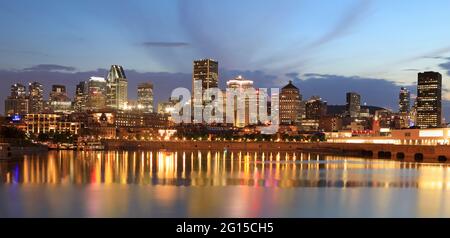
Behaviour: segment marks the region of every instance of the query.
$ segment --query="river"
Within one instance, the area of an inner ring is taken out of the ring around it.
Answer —
[[[277,217],[450,217],[450,166],[439,164],[425,164],[384,160],[310,154],[295,152],[266,152],[196,151],[110,151],[100,152],[51,151],[47,153],[26,156],[22,159],[0,163],[0,217]]]

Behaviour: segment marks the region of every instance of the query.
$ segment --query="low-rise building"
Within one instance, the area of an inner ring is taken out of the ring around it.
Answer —
[[[349,136],[349,133],[343,134],[340,133],[336,134],[327,134],[327,142],[338,143],[356,143],[379,144],[384,144],[407,145],[428,145],[432,146],[439,145],[449,145],[450,139],[450,128],[438,128],[434,129],[415,129],[393,130],[387,131],[386,136]]]
[[[319,119],[319,130],[322,130],[328,132],[338,131],[342,129],[342,118],[334,116],[325,116]]]
[[[48,133],[60,133],[67,132],[75,135],[79,134],[80,128],[80,123],[76,122],[71,122],[67,116],[59,114],[28,114],[25,116],[26,132],[29,134],[35,134],[35,135],[43,133],[43,134]]]

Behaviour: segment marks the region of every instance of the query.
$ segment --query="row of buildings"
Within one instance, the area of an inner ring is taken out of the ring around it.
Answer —
[[[116,137],[118,131],[139,132],[156,129],[163,129],[173,126],[170,116],[179,100],[170,100],[158,103],[157,110],[154,111],[153,84],[149,82],[140,84],[137,89],[137,101],[128,100],[128,81],[122,66],[113,65],[105,78],[101,77],[93,77],[76,85],[75,96],[71,100],[64,85],[53,85],[48,100],[44,100],[44,90],[42,84],[35,82],[28,84],[28,92],[24,85],[18,84],[11,85],[11,94],[5,101],[5,114],[14,120],[31,134],[62,131],[99,135],[104,138]],[[380,135],[388,130],[414,127],[423,128],[442,128],[442,108],[441,104],[442,76],[436,72],[426,72],[418,74],[417,95],[415,102],[411,107],[411,95],[408,89],[401,87],[399,95],[399,110],[395,112],[381,108],[361,105],[361,95],[355,92],[347,92],[345,106],[328,105],[320,96],[314,96],[304,100],[299,88],[291,81],[279,91],[279,111],[280,133],[297,133],[302,131],[317,132],[350,131],[356,134]],[[251,108],[258,102],[259,92],[254,85],[254,81],[238,76],[226,82],[227,88],[240,90],[255,89],[256,98],[237,98],[224,102],[224,112],[232,115],[222,115],[224,120],[213,121],[214,124],[221,124],[225,128],[246,128],[267,123],[267,118],[263,119],[258,117],[260,110],[266,110],[269,115],[271,111],[271,102],[263,107]],[[211,58],[193,61],[192,88],[192,110],[202,113],[205,108],[214,98],[210,95],[201,93],[210,89],[219,87],[219,63]],[[210,123],[202,119],[194,118],[193,123],[202,125]],[[234,118],[232,125],[226,123],[225,116]],[[226,103],[232,103],[231,112],[225,110]],[[244,105],[244,111],[238,109],[238,104]],[[243,118],[238,113],[244,113]],[[251,118],[257,118],[255,123]]]
[[[128,81],[122,66],[112,65],[106,77],[92,77],[77,84],[74,97],[70,99],[65,85],[52,85],[48,100],[44,100],[44,87],[41,83],[35,82],[28,84],[28,91],[26,86],[18,83],[11,86],[10,94],[5,101],[5,115],[9,118],[9,122],[25,131],[30,135],[35,135],[51,133],[67,133],[96,138],[115,138],[130,134],[155,134],[156,130],[171,127],[166,114],[155,114],[153,104],[153,84],[149,82],[139,84],[137,88],[138,101],[128,101]]]
[[[76,91],[73,100],[69,97],[65,85],[52,85],[48,100],[44,100],[44,88],[42,84],[37,82],[29,83],[27,92],[26,86],[18,83],[11,86],[11,92],[5,101],[5,115],[10,116],[43,113],[64,113],[105,110],[105,109],[118,110],[136,109],[145,113],[153,113],[153,84],[150,82],[140,84],[137,89],[138,95],[137,102],[129,102],[127,93],[128,91],[128,82],[123,67],[118,65],[113,65],[110,70],[106,78],[100,77],[90,77],[87,81],[83,81],[76,85]]]
[[[400,129],[413,127],[424,128],[437,128],[442,127],[442,107],[441,103],[442,87],[442,74],[435,72],[418,73],[417,95],[414,105],[411,106],[411,95],[408,89],[401,87],[399,95],[399,108],[397,112],[381,108],[361,106],[361,95],[355,92],[347,92],[346,97],[346,106],[341,110],[328,112],[329,104],[319,96],[314,96],[304,101],[300,90],[291,81],[279,91],[279,113],[281,125],[296,126],[298,130],[312,130],[333,131],[345,129],[364,132],[378,130],[385,128]],[[199,91],[205,91],[210,88],[215,88],[219,86],[218,62],[211,59],[204,59],[193,62],[192,91],[194,95]],[[252,81],[239,76],[226,82],[227,88],[237,88],[243,90],[254,87]],[[246,107],[246,118],[240,121],[235,117],[234,126],[244,127],[249,125],[251,110]],[[203,97],[193,97],[194,103],[195,110],[201,110],[210,99]],[[162,103],[160,111],[172,111],[171,107],[176,101]],[[204,123],[204,121],[193,121],[197,123]],[[195,100],[202,100],[197,103]],[[247,101],[245,105],[250,105]]]

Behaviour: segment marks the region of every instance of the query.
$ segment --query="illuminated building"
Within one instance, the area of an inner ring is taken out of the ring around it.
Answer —
[[[343,126],[342,119],[342,118],[334,116],[324,116],[319,119],[319,130],[322,130],[327,132],[331,132],[341,130]]]
[[[116,137],[116,128],[114,123],[115,119],[115,114],[111,112],[96,112],[90,114],[90,120],[88,126],[83,132],[83,134],[92,136],[101,139],[115,139]]]
[[[102,77],[91,77],[87,83],[87,92],[86,109],[95,111],[97,110],[101,110],[106,108],[107,95],[107,84],[106,80]]]
[[[175,110],[175,105],[179,102],[181,101],[177,100],[174,100],[170,99],[167,101],[163,101],[158,103],[157,112],[158,114],[169,115]]]
[[[137,91],[138,98],[138,102],[137,100],[139,110],[145,113],[153,113],[154,109],[153,101],[154,103],[153,94],[153,84],[149,82],[145,83],[143,83],[138,85],[138,93]]]
[[[70,99],[67,95],[66,88],[64,85],[53,85],[50,94],[49,102],[51,111],[57,113],[67,113],[71,112],[72,108],[72,103]]]
[[[400,89],[399,98],[399,112],[402,113],[409,113],[410,111],[410,94],[409,90],[403,87]]]
[[[384,136],[363,136],[357,137],[345,134],[346,133],[340,133],[336,136],[332,135],[327,139],[327,142],[338,143],[349,143],[360,144],[364,143],[371,144],[384,144],[407,145],[427,145],[431,146],[440,145],[449,145],[450,135],[450,128],[441,128],[417,129],[391,130],[387,128],[380,130]]]
[[[128,98],[127,91],[128,85],[128,81],[126,77],[122,66],[116,65],[112,65],[107,77],[107,99],[106,103],[109,108],[117,110],[122,110],[126,108]]]
[[[218,88],[218,79],[219,75],[218,70],[218,62],[211,59],[203,59],[201,60],[197,60],[193,62],[193,77],[192,86],[193,104],[194,114],[203,115],[203,106],[211,101],[209,94],[204,97],[203,92],[208,89],[213,88]],[[203,121],[198,121],[194,119],[194,123],[203,123]]]
[[[115,114],[114,121],[116,127],[119,128],[165,128],[169,125],[167,116],[165,115],[154,113],[152,113],[128,112],[120,111]]]
[[[13,85],[12,85],[10,90],[11,93],[9,97],[5,100],[5,115],[9,116],[16,115],[24,115],[28,113],[29,109],[29,101],[26,95],[26,89],[24,85],[20,84],[15,84]]]
[[[289,81],[289,84],[282,88],[280,93],[279,112],[280,119],[280,123],[286,125],[290,125],[299,124],[301,117],[301,106],[302,96],[300,93],[299,89],[292,84],[292,81]]]
[[[80,129],[80,123],[76,122],[72,122],[68,120],[66,116],[58,114],[27,114],[25,117],[26,128],[26,132],[30,134],[34,134],[36,135],[42,133],[57,133],[68,132],[72,134],[78,134]]]
[[[442,115],[441,95],[442,87],[442,74],[435,72],[426,72],[418,74],[417,95],[417,105],[416,126],[420,128],[432,128],[441,127]]]
[[[87,92],[87,83],[84,81],[83,81],[76,85],[76,88],[74,100],[74,110],[77,112],[81,112],[85,110],[86,110]]]
[[[233,106],[233,119],[235,127],[244,127],[250,124],[250,117],[258,118],[258,110],[250,110],[250,106],[256,106],[258,109],[258,99],[256,93],[256,91],[253,86],[253,81],[246,79],[241,76],[239,76],[231,80],[227,81],[227,88],[237,90],[238,95],[234,95],[232,100]],[[245,90],[251,90],[248,92],[253,92],[253,95],[249,95],[245,94]],[[244,95],[245,99],[241,98],[239,95]],[[239,110],[238,107],[242,107],[243,110]],[[241,103],[240,100],[244,100]]]
[[[302,130],[307,131],[316,131],[319,129],[319,125],[320,119],[326,115],[327,113],[327,102],[322,100],[321,98],[317,96],[312,96],[305,104],[305,115],[306,115],[305,119],[301,119],[301,126]]]
[[[393,128],[394,122],[394,113],[386,109],[382,110],[379,110],[375,111],[374,121],[377,121],[380,128]]]
[[[399,113],[395,116],[394,120],[395,126],[393,126],[397,129],[408,128],[410,127],[412,123],[412,112],[410,104],[410,94],[409,90],[403,87],[400,89],[399,98]]]
[[[303,119],[301,122],[301,129],[304,131],[317,131],[319,128],[319,119]]]
[[[135,110],[140,112],[143,113],[142,108],[143,107],[138,105],[138,101],[133,99],[128,99],[127,105],[125,109],[125,110],[130,111]]]
[[[11,85],[11,95],[9,95],[13,98],[25,98],[26,96],[26,89],[24,85],[18,83]]]
[[[319,120],[323,115],[324,117],[327,113],[327,102],[322,100],[321,98],[317,96],[312,96],[306,103],[305,107],[306,115],[306,119],[308,119]]]
[[[359,116],[359,115],[361,108],[361,96],[358,94],[354,92],[348,92],[346,95],[346,107],[347,115],[352,118],[360,117]]]
[[[29,91],[28,97],[29,101],[29,113],[40,113],[43,111],[44,107],[43,89],[43,85],[37,82],[32,82],[34,83],[29,83],[29,87],[28,85]]]
[[[416,125],[417,119],[417,98],[414,102],[413,106],[411,108],[410,113],[408,113],[410,119],[409,122],[409,126],[411,127]]]

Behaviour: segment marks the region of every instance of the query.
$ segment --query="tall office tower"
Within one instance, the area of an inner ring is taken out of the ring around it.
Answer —
[[[63,85],[52,85],[52,90],[50,93],[49,101],[50,109],[54,112],[59,112],[66,113],[71,111],[72,109],[72,103],[66,92],[66,87]]]
[[[299,89],[292,84],[291,80],[287,85],[281,89],[280,96],[279,109],[280,123],[285,125],[298,124],[301,119],[301,106],[302,96]]]
[[[76,85],[76,88],[74,100],[74,110],[77,112],[81,112],[86,110],[87,94],[87,82],[85,81],[83,81]]]
[[[400,89],[399,98],[399,112],[402,113],[409,113],[410,111],[410,94],[409,90],[403,87]]]
[[[138,90],[137,95],[138,93],[138,109],[146,113],[153,113],[154,109],[153,85],[151,82],[145,82],[147,83],[143,83],[139,84],[137,90]]]
[[[11,95],[9,95],[13,98],[25,98],[26,96],[26,87],[23,85],[18,83],[11,85]]]
[[[197,60],[193,62],[193,76],[192,87],[193,103],[194,115],[201,115],[203,112],[203,106],[211,101],[211,97],[207,95],[204,97],[203,92],[210,88],[218,88],[218,62],[211,59],[203,59],[201,60]],[[199,121],[194,117],[194,123],[201,123],[204,121]]]
[[[5,100],[5,115],[9,116],[18,115],[24,115],[28,113],[29,111],[29,101],[26,94],[26,89],[24,85],[20,84],[15,84],[11,86],[10,96]]]
[[[112,65],[107,77],[107,107],[118,110],[122,110],[126,108],[128,100],[127,89],[128,91],[128,81],[126,77],[122,66],[116,65]]]
[[[410,118],[410,125],[409,125],[410,127],[415,126],[416,126],[417,122],[417,98],[416,98],[413,103],[413,107],[412,105],[410,112],[408,114]]]
[[[29,89],[28,95],[29,103],[29,113],[33,114],[37,114],[42,112],[44,108],[43,87],[43,85],[37,82],[32,82],[34,83],[29,83],[28,87]]]
[[[246,79],[241,76],[239,76],[234,79],[227,81],[227,87],[231,89],[237,89],[237,93],[245,96],[245,100],[243,103],[238,100],[242,100],[236,94],[232,100],[233,106],[233,111],[234,127],[244,127],[250,124],[251,120],[249,119],[252,117],[258,119],[258,110],[250,110],[250,107],[254,107],[259,108],[258,103],[258,99],[256,94],[256,90],[252,90],[256,95],[244,95],[245,90],[250,89],[254,89],[253,85],[253,81]],[[239,111],[237,107],[244,105],[244,107]],[[239,112],[242,113],[240,116]]]
[[[311,120],[319,120],[319,119],[327,114],[327,102],[322,100],[321,98],[317,96],[312,96],[306,103],[305,107],[306,115],[306,119]]]
[[[101,110],[106,108],[107,98],[107,84],[106,80],[102,77],[90,77],[90,78],[87,82],[87,93],[86,108],[89,110]]]
[[[346,95],[346,109],[347,115],[351,117],[352,118],[359,117],[359,115],[361,107],[361,97],[358,93],[352,92],[348,92]]]
[[[442,75],[437,72],[426,72],[418,74],[417,97],[417,108],[416,125],[420,128],[426,128],[441,127],[442,117],[441,92],[442,94]]]

